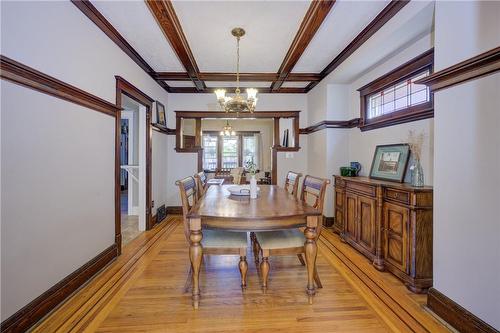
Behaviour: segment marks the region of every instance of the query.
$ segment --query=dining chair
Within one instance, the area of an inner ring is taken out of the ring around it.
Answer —
[[[241,181],[244,169],[243,167],[237,167],[232,169],[231,168],[230,174],[232,177],[233,184],[241,184]]]
[[[207,177],[205,173],[205,172],[202,171],[194,175],[194,178],[196,182],[197,192],[197,200],[198,200],[205,194],[207,187]]]
[[[303,233],[300,229],[291,229],[289,230],[282,230],[262,232],[255,232],[255,239],[256,243],[262,258],[260,268],[262,279],[262,287],[264,291],[267,289],[270,266],[268,260],[269,256],[276,255],[297,255],[302,265],[306,265],[302,256],[305,252],[304,249],[305,237]],[[300,197],[301,201],[321,211],[323,210],[324,200],[327,185],[331,182],[329,180],[307,175],[304,179]],[[316,267],[314,267],[314,278],[317,288],[323,288]],[[322,224],[320,223],[317,228],[316,242],[320,236]]]
[[[297,173],[289,170],[286,176],[285,183],[284,187],[286,191],[290,193],[297,198],[298,192],[299,180],[302,175],[301,173]]]
[[[239,267],[241,278],[241,288],[246,288],[248,265],[246,260],[247,242],[247,236],[246,232],[232,232],[228,231],[203,229],[203,237],[201,242],[204,255],[240,255]],[[190,243],[189,220],[187,216],[191,208],[198,200],[197,192],[198,190],[194,178],[190,176],[176,182],[175,184],[179,187],[182,205],[184,234],[189,245]],[[188,282],[191,280],[192,268],[189,270]]]

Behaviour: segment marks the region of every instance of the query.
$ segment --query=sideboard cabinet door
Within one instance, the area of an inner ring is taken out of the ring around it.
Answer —
[[[376,200],[371,198],[362,196],[358,196],[358,210],[357,208],[359,226],[358,231],[358,241],[361,246],[371,253],[375,254],[376,244],[376,204]]]
[[[401,271],[408,274],[409,272],[408,258],[409,248],[408,236],[409,220],[409,210],[405,207],[386,202],[384,205],[384,225],[385,223],[384,232],[384,254],[385,260]]]
[[[343,236],[356,240],[357,231],[356,233],[357,225],[357,212],[356,214],[357,206],[357,195],[352,194],[350,193],[346,193],[346,202],[344,214],[345,218],[345,235]]]

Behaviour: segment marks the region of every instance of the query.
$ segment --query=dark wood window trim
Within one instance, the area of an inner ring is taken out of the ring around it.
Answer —
[[[360,93],[360,122],[358,127],[363,131],[414,121],[434,117],[434,104],[432,90],[430,93],[430,101],[422,104],[417,105],[378,117],[370,119],[367,116],[367,104],[370,95],[381,91],[391,86],[410,78],[418,73],[427,69],[432,73],[434,64],[434,49],[431,49],[416,57],[381,77],[358,89]]]

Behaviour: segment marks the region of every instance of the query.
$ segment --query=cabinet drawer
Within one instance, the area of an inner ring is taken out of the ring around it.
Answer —
[[[400,191],[388,188],[386,189],[385,190],[385,195],[384,193],[385,198],[396,201],[406,204],[410,204],[410,194],[407,192]]]
[[[366,194],[373,197],[376,195],[376,187],[372,185],[363,184],[359,183],[349,182],[346,181],[346,189]]]

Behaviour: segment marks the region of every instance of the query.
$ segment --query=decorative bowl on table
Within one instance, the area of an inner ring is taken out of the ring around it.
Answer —
[[[230,192],[231,195],[240,196],[250,196],[250,185],[232,185],[234,186],[230,186],[226,189]],[[260,191],[260,189],[261,188],[257,187],[257,193],[261,192]]]

